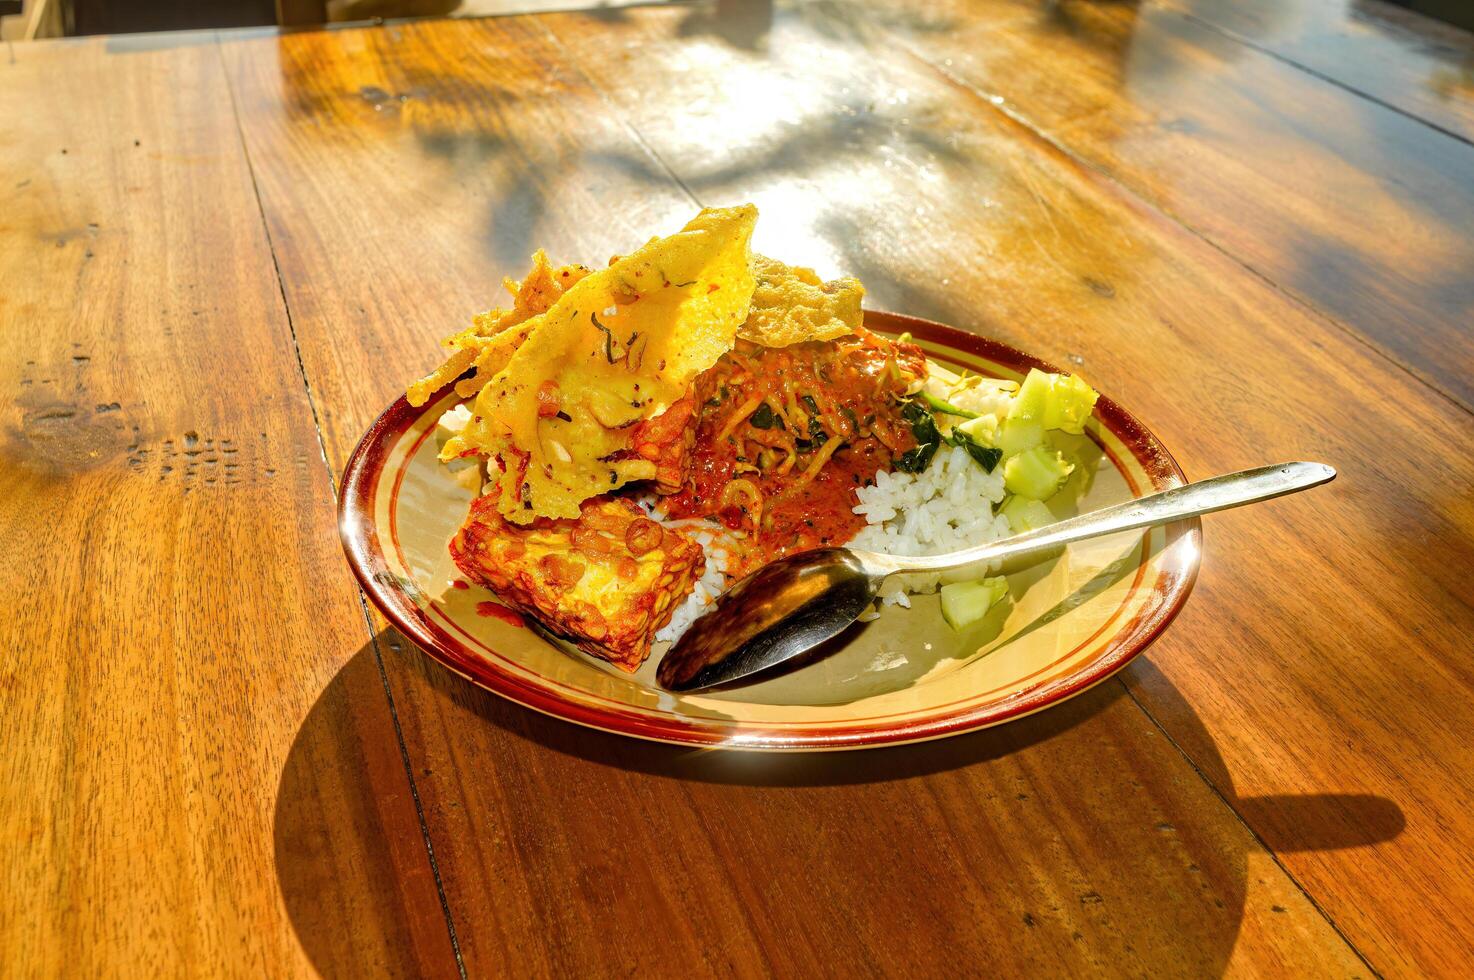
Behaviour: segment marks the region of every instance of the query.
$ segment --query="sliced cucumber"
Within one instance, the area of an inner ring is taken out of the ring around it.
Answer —
[[[1043,420],[1055,376],[1035,369],[1031,369],[1013,398],[1008,413],[1008,419],[1032,419]]]
[[[1089,417],[1099,396],[1097,392],[1077,376],[1057,375],[1054,379],[1045,409],[1043,421],[1046,428],[1057,429],[1074,434],[1082,434],[1084,421]]]
[[[1043,446],[1039,446],[1009,457],[1004,464],[1004,476],[1005,486],[1008,491],[1020,496],[1042,501],[1052,497],[1060,488],[1073,469],[1073,465],[1067,462],[1060,453]]]
[[[943,585],[940,591],[942,613],[947,622],[955,630],[961,631],[984,618],[991,607],[1008,592],[1007,580],[1000,576],[981,580]]]
[[[999,512],[1008,519],[1011,529],[1016,535],[1046,526],[1055,522],[1055,516],[1048,506],[1040,501],[1021,496],[1012,496],[1000,508]]]
[[[1083,432],[1083,425],[1099,396],[1086,382],[1074,376],[1048,373],[1031,369],[1010,405],[1008,416],[1010,420],[1030,419],[1039,421],[1045,429],[1057,429],[1076,434]]]
[[[955,430],[980,446],[993,447],[998,446],[999,422],[995,414],[988,414],[974,417],[956,426]]]
[[[1011,456],[1041,446],[1044,441],[1044,427],[1041,420],[1030,418],[1015,418],[1011,416],[1003,421],[998,431],[997,444],[1005,454]]]

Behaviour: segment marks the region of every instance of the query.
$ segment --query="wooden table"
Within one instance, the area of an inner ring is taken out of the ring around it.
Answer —
[[[5,45],[0,53],[0,374],[10,397],[0,429],[0,630],[0,974],[26,976],[1054,974],[1468,975],[1474,953],[1474,42],[1369,0],[1228,0],[744,3],[377,26],[319,32],[195,34]],[[1074,366],[1149,422],[1195,476],[1284,458],[1326,459],[1342,471],[1331,489],[1212,519],[1198,591],[1175,626],[1122,676],[1063,706],[1003,728],[926,745],[828,757],[756,757],[677,750],[573,728],[475,690],[412,649],[363,603],[340,554],[334,481],[360,432],[535,248],[595,263],[715,202],[761,206],[759,247],[864,279],[873,305],[953,322]]]

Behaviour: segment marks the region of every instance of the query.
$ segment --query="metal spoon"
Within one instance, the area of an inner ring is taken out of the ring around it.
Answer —
[[[1164,524],[1301,491],[1331,481],[1337,473],[1327,465],[1310,462],[1292,462],[1226,474],[1078,516],[1007,539],[940,556],[900,557],[843,548],[826,548],[792,555],[767,565],[727,590],[665,655],[656,672],[660,684],[671,691],[686,692],[735,682],[800,656],[846,629],[874,600],[883,582],[893,574],[945,572],[1053,549],[1080,540]]]

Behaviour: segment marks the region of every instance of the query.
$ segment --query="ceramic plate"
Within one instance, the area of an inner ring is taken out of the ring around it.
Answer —
[[[833,656],[780,677],[715,693],[677,695],[661,690],[653,678],[664,644],[635,675],[626,674],[517,623],[484,589],[460,587],[446,546],[464,517],[471,496],[436,459],[435,421],[456,400],[450,393],[416,410],[401,398],[379,418],[348,461],[340,504],[340,528],[350,563],[368,596],[403,633],[447,667],[474,683],[533,709],[583,725],[648,739],[714,747],[779,750],[856,748],[930,739],[986,727],[1038,711],[1084,691],[1122,668],[1164,629],[1186,600],[1200,563],[1201,529],[1198,520],[1076,544],[1055,559],[1009,572],[1010,596],[982,623],[959,635],[943,622],[936,596],[914,597],[911,609],[888,607],[879,619],[847,631]],[[1096,509],[1183,483],[1181,470],[1156,438],[1120,406],[1102,396],[1087,432],[1068,448],[1082,464],[1052,505],[1058,516]],[[1002,344],[916,318],[869,312],[866,324],[892,336],[908,330],[932,359],[950,367],[1017,380],[1031,367],[1059,370]]]

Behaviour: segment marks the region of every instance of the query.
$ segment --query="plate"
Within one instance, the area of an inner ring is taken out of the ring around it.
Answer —
[[[347,464],[340,499],[340,530],[350,564],[368,597],[399,630],[446,667],[476,684],[522,705],[585,726],[651,740],[711,747],[771,750],[850,749],[933,739],[995,725],[1047,708],[1102,682],[1140,653],[1172,621],[1192,589],[1201,557],[1201,525],[1197,519],[1075,544],[1054,559],[1009,571],[1010,595],[984,622],[959,635],[943,622],[936,596],[913,596],[911,608],[887,607],[880,618],[844,633],[831,656],[779,677],[725,691],[680,695],[660,690],[653,676],[664,645],[632,676],[535,632],[478,587],[464,588],[446,547],[464,518],[471,495],[436,458],[435,422],[457,399],[448,393],[418,409],[399,398],[371,427]],[[1182,472],[1160,441],[1122,407],[1103,395],[1086,432],[1067,447],[1081,465],[1051,506],[1060,518],[1183,484]],[[893,336],[907,331],[932,359],[949,367],[1017,380],[1031,368],[1060,370],[999,342],[914,317],[867,311],[867,326]]]

